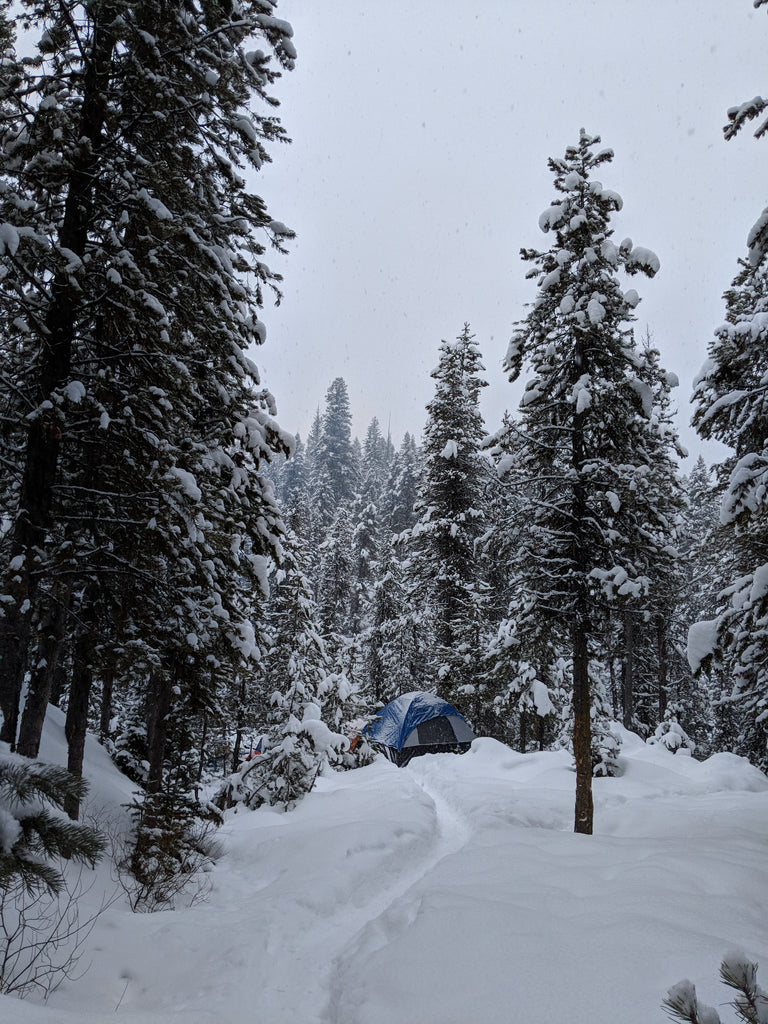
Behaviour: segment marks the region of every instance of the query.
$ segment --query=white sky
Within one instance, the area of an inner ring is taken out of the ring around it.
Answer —
[[[624,197],[624,209],[614,222],[616,234],[657,251],[663,268],[654,280],[634,279],[641,296],[638,331],[649,325],[666,366],[679,374],[680,436],[692,451],[704,450],[689,426],[691,380],[705,359],[707,343],[725,313],[721,294],[735,275],[749,229],[766,203],[765,146],[748,133],[728,144],[722,138],[727,109],[766,89],[763,70],[768,18],[745,0],[446,0],[280,0],[278,14],[293,24],[298,67],[277,84],[281,118],[294,142],[278,149],[256,185],[275,216],[299,232],[290,257],[271,260],[285,275],[283,305],[263,311],[269,338],[256,357],[277,402],[281,425],[304,436],[332,378],[342,375],[348,383],[356,433],[362,436],[373,414],[386,426],[389,416],[396,443],[406,429],[421,437],[440,339],[455,337],[469,320],[485,359],[489,383],[482,406],[489,431],[498,427],[504,408],[516,409],[518,394],[499,369],[514,322],[522,317],[535,290],[518,255],[521,246],[545,247],[537,218],[555,196],[546,160],[577,141],[581,126],[615,151],[615,161],[602,169],[603,183]]]

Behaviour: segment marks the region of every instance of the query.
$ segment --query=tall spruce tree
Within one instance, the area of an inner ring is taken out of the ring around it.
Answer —
[[[315,456],[319,476],[325,474],[329,483],[334,506],[329,510],[333,515],[341,504],[349,505],[357,489],[358,468],[351,436],[351,415],[347,385],[343,378],[339,377],[332,382],[327,391],[321,432]]]
[[[416,522],[410,531],[411,557],[409,563],[412,598],[423,614],[421,626],[426,640],[431,680],[439,695],[475,713],[479,711],[477,690],[479,658],[482,645],[484,585],[478,570],[477,542],[486,528],[483,501],[487,464],[480,450],[485,431],[479,407],[479,395],[485,385],[481,354],[467,323],[455,341],[442,341],[439,364],[432,374],[436,392],[427,407],[428,417],[424,440],[424,474],[415,505]]]
[[[644,564],[633,549],[641,518],[656,535],[662,526],[652,504],[639,509],[634,497],[651,463],[646,428],[652,409],[631,326],[638,295],[619,286],[618,270],[653,275],[659,267],[657,256],[626,239],[618,246],[612,241],[611,216],[623,207],[621,198],[593,177],[596,170],[613,159],[612,150],[597,150],[600,140],[582,131],[578,144],[567,149],[563,158],[549,160],[558,197],[539,219],[540,228],[553,236],[548,251],[523,250],[522,257],[532,265],[529,275],[537,280],[538,294],[526,318],[517,325],[504,362],[511,381],[517,379],[526,363],[532,370],[521,401],[519,459],[508,471],[521,488],[527,536],[519,551],[515,585],[519,595],[515,626],[524,648],[526,632],[539,644],[558,638],[570,658],[573,683],[573,746],[576,765],[575,831],[591,834],[593,825],[591,660],[596,653],[594,643],[609,622],[609,609],[627,598],[640,597],[647,587]]]

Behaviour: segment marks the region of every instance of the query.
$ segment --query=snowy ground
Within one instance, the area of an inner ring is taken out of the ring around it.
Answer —
[[[716,980],[721,955],[737,946],[761,963],[762,984],[768,987],[768,779],[740,758],[722,753],[702,763],[645,744],[626,732],[621,778],[596,780],[596,834],[589,838],[571,833],[574,778],[566,753],[518,754],[491,740],[477,740],[468,754],[421,757],[402,770],[383,760],[370,767],[328,778],[289,816],[266,811],[234,815],[220,832],[224,846],[207,902],[174,912],[135,916],[118,903],[102,916],[88,941],[89,971],[80,981],[62,986],[44,1007],[0,996],[0,1020],[25,1024],[82,1024],[123,1020],[132,1024],[234,1024],[245,1020],[285,1024],[553,1024],[650,1024],[668,1019],[659,1005],[667,987],[687,976],[705,1000],[718,1006],[729,994]],[[94,802],[107,806],[128,798],[130,788],[92,743],[89,750]],[[62,751],[60,726],[50,731],[46,754],[52,758]],[[736,1019],[721,1005],[723,1021]]]

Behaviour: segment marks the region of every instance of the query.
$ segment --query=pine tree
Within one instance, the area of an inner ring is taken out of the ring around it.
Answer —
[[[725,583],[717,618],[693,625],[689,640],[689,659],[693,668],[708,667],[724,669],[734,681],[730,701],[740,709],[741,725],[737,749],[762,767],[768,766],[768,676],[765,669],[768,646],[768,499],[768,365],[766,359],[768,292],[768,209],[763,210],[747,237],[748,255],[726,295],[726,322],[717,330],[708,350],[708,359],[694,384],[694,424],[702,437],[718,439],[734,452],[716,468],[722,497],[719,521],[732,540],[732,561],[723,574]],[[760,96],[729,110],[724,135],[730,141],[751,119],[760,119],[754,136],[761,138],[768,130],[768,120],[764,115],[768,102]],[[765,6],[765,0],[757,0],[755,6]]]
[[[322,632],[334,657],[339,653],[351,631],[351,618],[355,579],[355,568],[353,560],[353,539],[351,517],[348,510],[342,506],[334,520],[327,539],[321,547],[321,556],[317,594],[319,620]]]
[[[727,319],[709,346],[707,362],[695,384],[693,423],[703,438],[715,438],[733,449],[734,454],[716,467],[721,498],[719,524],[730,540],[730,552],[716,565],[720,594],[715,618],[692,626],[688,655],[694,670],[703,667],[730,677],[734,686],[727,698],[739,716],[735,749],[763,767],[768,766],[768,685],[763,667],[768,643],[768,546],[765,539],[768,526],[768,503],[765,498],[768,475],[768,406],[765,381],[767,375],[765,313],[768,308],[768,261],[764,252],[754,252],[755,264],[745,262],[726,297]]]
[[[614,157],[610,150],[594,151],[600,140],[582,131],[578,145],[567,148],[564,158],[549,160],[558,197],[539,219],[540,228],[554,237],[548,251],[523,250],[522,257],[533,265],[528,275],[537,279],[538,294],[526,318],[515,329],[504,363],[511,380],[516,380],[526,362],[532,370],[521,403],[520,463],[509,466],[509,475],[521,488],[527,536],[518,557],[516,628],[526,648],[525,633],[532,635],[534,649],[556,637],[573,664],[573,743],[577,774],[575,831],[592,833],[592,703],[590,670],[594,641],[607,627],[610,609],[627,598],[640,597],[647,587],[644,562],[633,547],[642,522],[654,541],[663,526],[651,503],[641,506],[634,500],[651,463],[646,426],[652,411],[647,380],[630,329],[638,294],[619,287],[618,269],[654,275],[659,266],[655,254],[626,240],[616,247],[609,224],[612,214],[623,206],[620,197],[592,177],[595,171]]]
[[[478,712],[476,691],[483,626],[484,583],[479,575],[476,545],[486,528],[482,502],[487,465],[479,450],[485,432],[478,399],[485,382],[480,375],[485,367],[467,323],[455,341],[441,343],[439,363],[432,376],[436,383],[434,398],[429,402],[424,444],[424,475],[415,505],[416,522],[410,531],[412,603],[422,610],[422,624],[427,626],[431,678],[440,696],[465,706],[468,700]]]
[[[315,457],[318,475],[325,473],[330,483],[330,488],[333,498],[333,513],[343,504],[350,505],[357,488],[357,465],[351,435],[351,415],[347,385],[343,378],[338,377],[331,383],[326,394],[326,403],[322,423],[322,429]]]
[[[391,455],[391,443],[384,439],[380,430],[378,419],[374,417],[368,427],[362,449],[360,495],[364,500],[378,504],[381,498],[386,483]]]
[[[420,687],[421,659],[417,650],[414,635],[414,616],[408,604],[404,587],[402,569],[393,545],[383,541],[372,595],[369,622],[362,636],[362,644],[366,687],[373,703],[384,705],[401,694]]]
[[[326,764],[339,758],[348,744],[343,736],[332,729],[323,719],[323,693],[327,691],[331,665],[317,622],[318,611],[307,579],[301,568],[303,546],[295,537],[291,542],[274,596],[271,614],[274,625],[274,641],[266,665],[268,683],[273,688],[268,715],[267,740],[264,752],[244,765],[228,782],[219,797],[221,804],[243,803],[251,808],[266,803],[289,810],[312,788],[319,773]]]
[[[416,517],[414,510],[418,495],[422,472],[420,455],[414,438],[406,431],[401,445],[391,464],[387,484],[381,505],[383,521],[392,533],[398,535],[403,533],[414,525]]]
[[[263,465],[288,443],[274,422],[274,405],[245,350],[264,341],[265,329],[257,317],[263,290],[280,282],[263,260],[267,244],[281,249],[292,232],[270,217],[262,200],[246,191],[242,172],[268,161],[267,144],[284,139],[270,92],[279,70],[293,66],[290,26],[274,17],[273,0],[256,0],[239,6],[96,6],[82,19],[62,18],[58,5],[24,3],[25,14],[41,31],[45,63],[21,62],[22,85],[3,124],[0,157],[4,316],[3,349],[13,370],[0,384],[14,456],[0,468],[9,522],[0,641],[0,699],[4,738],[15,743],[20,687],[28,657],[31,625],[64,580],[78,603],[64,627],[70,647],[80,645],[72,666],[87,664],[109,676],[139,648],[146,671],[142,692],[154,708],[146,732],[151,785],[159,788],[170,736],[162,723],[194,706],[211,705],[224,681],[259,658],[252,627],[268,557],[279,557],[282,524]],[[81,759],[90,677],[80,673],[70,738],[70,767]],[[260,36],[265,49],[246,50],[246,41]]]

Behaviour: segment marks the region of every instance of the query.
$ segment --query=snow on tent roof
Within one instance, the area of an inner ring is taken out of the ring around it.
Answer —
[[[401,750],[410,732],[424,721],[443,715],[456,716],[464,720],[457,710],[447,702],[433,694],[420,691],[413,691],[399,696],[379,711],[377,719],[368,726],[366,730],[371,739],[383,745]]]

